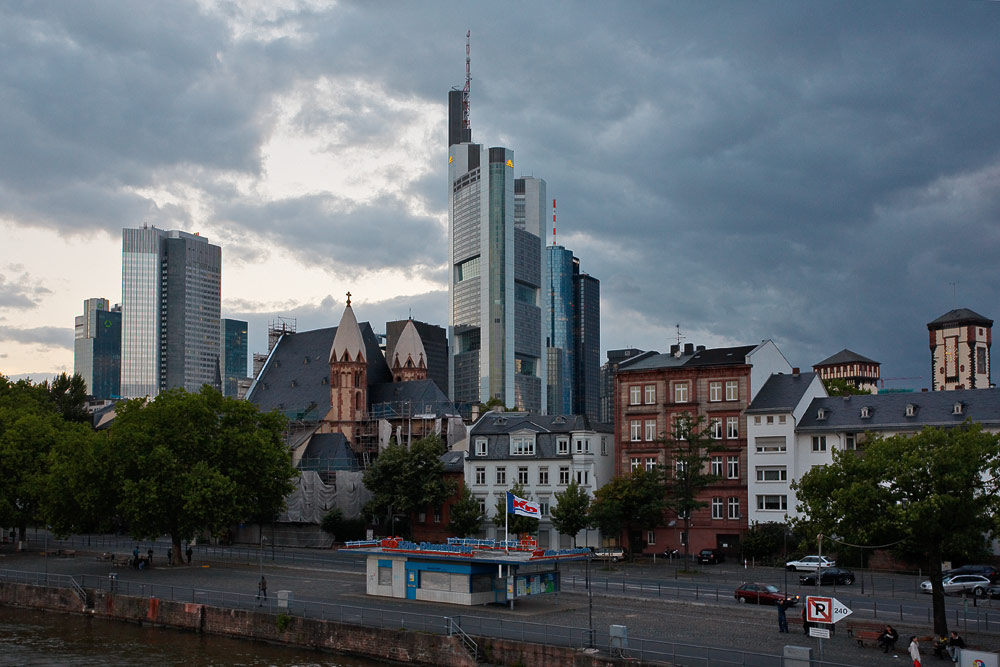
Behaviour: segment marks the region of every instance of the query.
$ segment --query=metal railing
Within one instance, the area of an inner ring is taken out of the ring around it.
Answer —
[[[458,636],[463,645],[467,650],[476,662],[478,662],[479,652],[478,645],[471,636],[466,633],[458,623],[452,618],[448,618],[448,636]]]

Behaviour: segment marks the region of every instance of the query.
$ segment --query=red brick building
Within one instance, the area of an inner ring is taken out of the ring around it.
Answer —
[[[621,363],[615,376],[615,433],[617,449],[616,474],[627,474],[632,468],[662,466],[668,471],[668,481],[675,464],[663,443],[674,419],[684,413],[704,417],[719,448],[711,453],[706,471],[719,478],[703,491],[699,498],[707,505],[691,514],[690,535],[684,535],[683,520],[670,510],[660,526],[650,528],[643,534],[624,536],[626,544],[646,543],[645,552],[656,553],[668,548],[682,549],[686,540],[692,553],[704,548],[720,548],[732,556],[739,555],[739,543],[747,527],[747,447],[745,411],[755,393],[773,372],[791,372],[791,367],[770,340],[759,345],[709,349],[689,344],[672,346],[669,354],[648,352]]]

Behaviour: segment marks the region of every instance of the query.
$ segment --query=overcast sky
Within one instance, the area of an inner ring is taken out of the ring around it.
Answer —
[[[278,316],[296,318],[299,330],[337,325],[349,289],[357,316],[382,330],[386,320],[408,317],[447,326],[447,91],[465,84],[465,30],[472,30],[471,126],[475,142],[514,149],[516,174],[543,177],[558,205],[558,238],[601,283],[602,348],[668,349],[679,325],[684,342],[720,347],[773,339],[791,363],[804,369],[846,347],[879,362],[892,387],[930,386],[927,322],[958,306],[1000,317],[1000,3],[994,2],[460,2],[203,2],[3,2],[0,10],[0,373],[39,378],[73,368],[73,321],[86,297],[121,298],[121,228],[147,224],[199,233],[223,247],[222,315],[251,321],[251,351],[265,351],[267,322]]]

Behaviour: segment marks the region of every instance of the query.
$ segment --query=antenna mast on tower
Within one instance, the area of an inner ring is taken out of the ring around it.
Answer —
[[[552,245],[555,246],[556,244],[556,199],[553,199],[553,205],[552,203],[553,211],[553,218],[552,239]]]
[[[471,71],[470,44],[471,30],[467,31],[466,56],[466,82],[463,90],[462,105],[462,115],[463,129],[470,129],[470,101],[471,79]]]

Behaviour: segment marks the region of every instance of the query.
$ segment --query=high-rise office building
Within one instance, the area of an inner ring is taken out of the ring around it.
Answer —
[[[244,321],[223,318],[220,324],[221,339],[220,344],[220,373],[222,385],[222,393],[226,396],[238,397],[238,382],[247,378],[248,358],[248,323]]]
[[[581,272],[579,259],[561,245],[551,245],[546,247],[547,263],[547,303],[549,308],[547,333],[550,413],[586,415],[596,422],[600,414],[599,383],[600,353],[600,288],[598,279]]]
[[[82,376],[86,384],[88,394],[97,399],[115,399],[121,397],[120,387],[121,367],[121,330],[122,316],[120,306],[110,307],[108,299],[98,298],[85,299],[83,314],[75,317],[74,372]]]
[[[221,249],[200,235],[146,227],[123,230],[122,313],[122,395],[127,398],[157,395],[162,390],[178,387],[197,392],[203,384],[219,385],[220,375]]]
[[[545,181],[532,178],[514,179],[513,150],[501,147],[488,148],[471,142],[471,132],[464,117],[463,91],[452,91],[449,97],[449,247],[450,265],[449,288],[449,397],[461,406],[497,398],[506,406],[543,414],[547,410],[545,338],[547,314],[542,291],[543,257],[541,226],[544,219]]]

